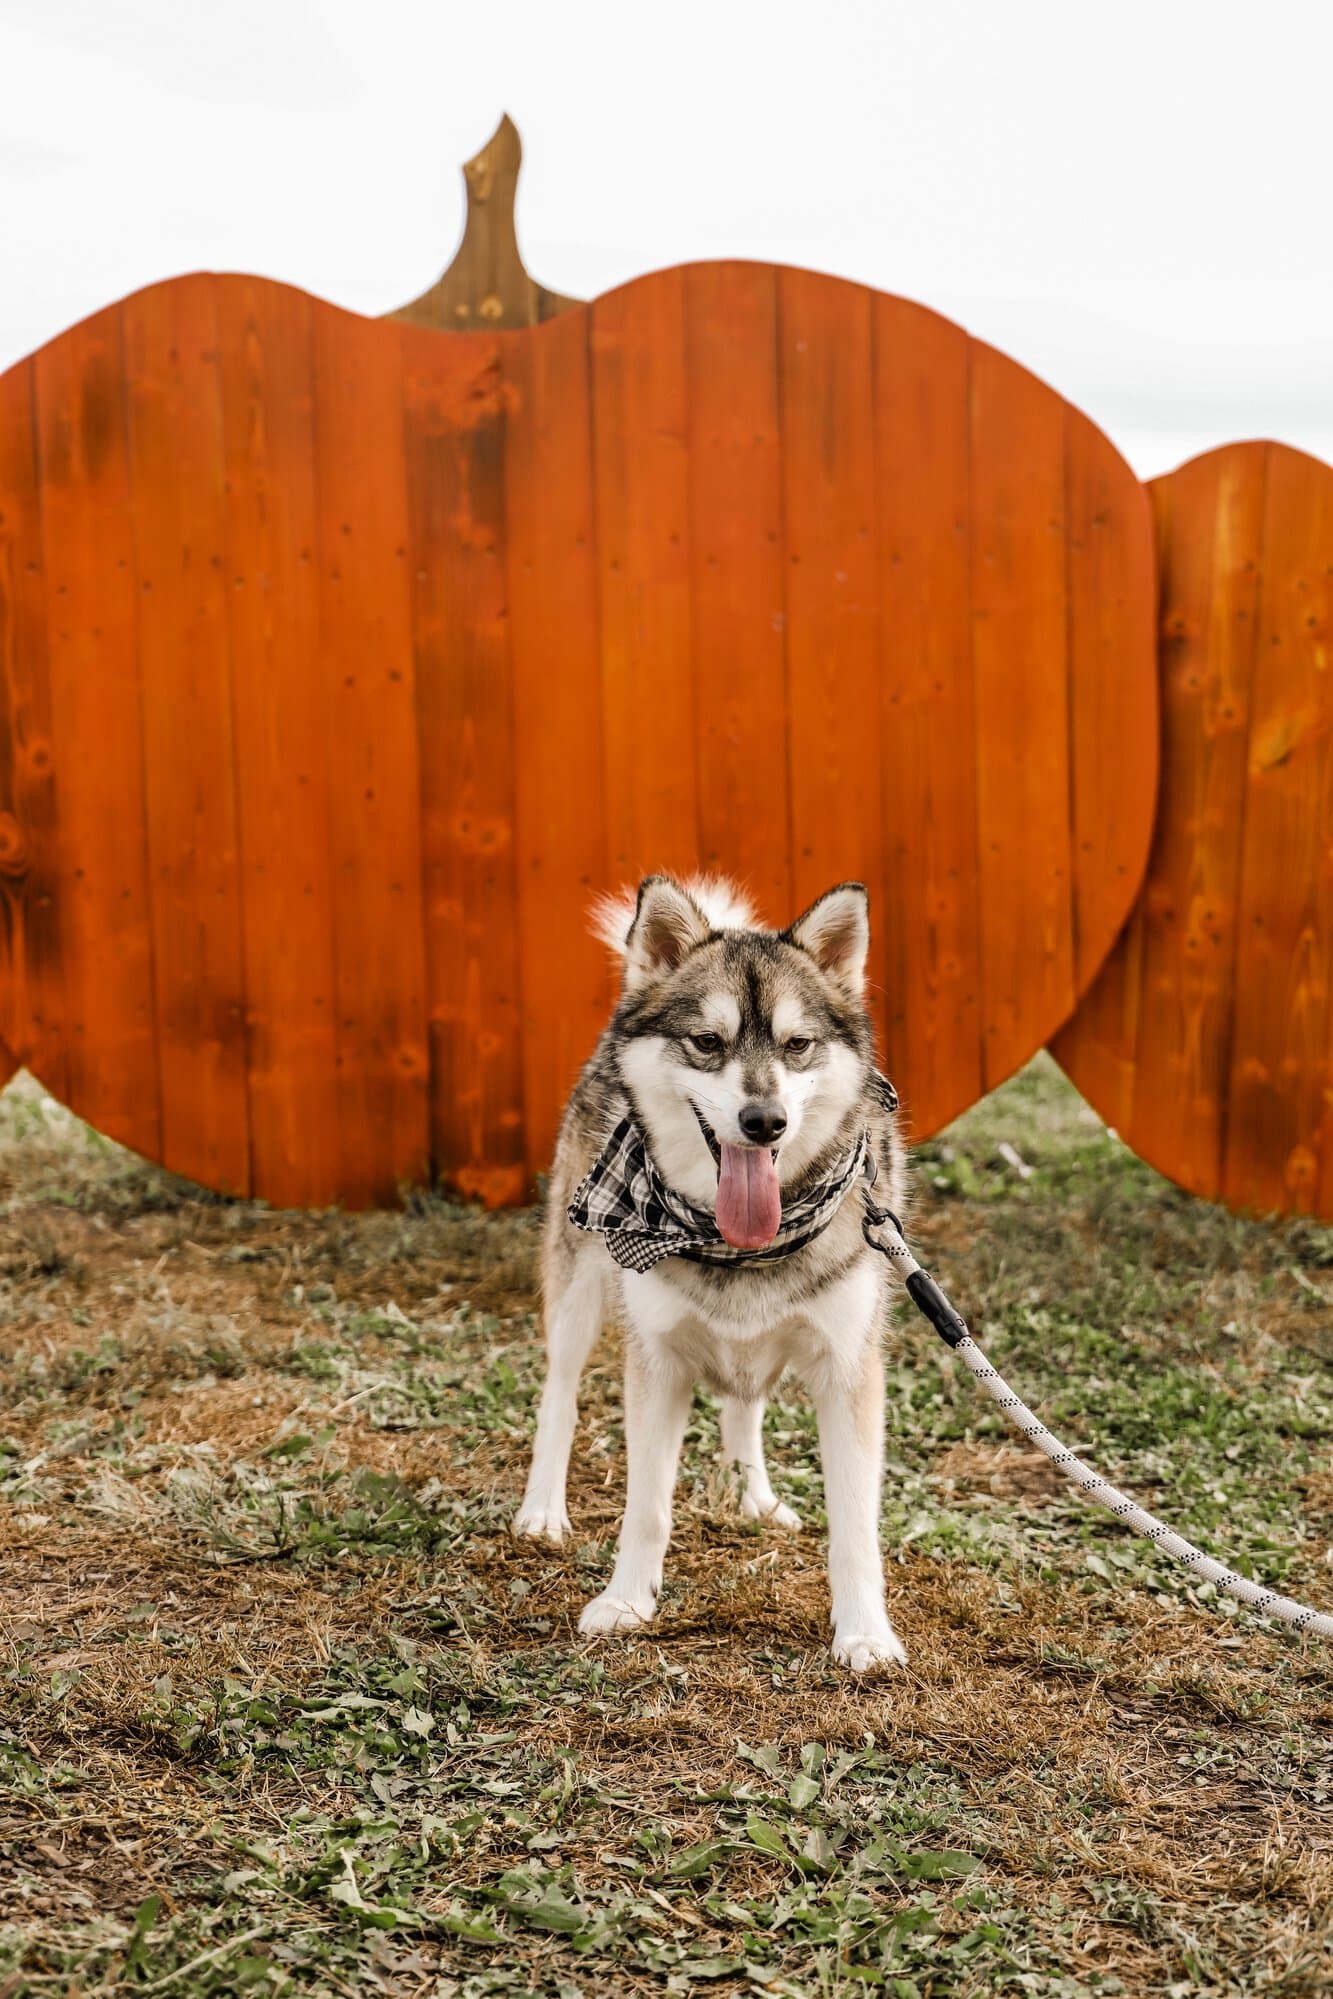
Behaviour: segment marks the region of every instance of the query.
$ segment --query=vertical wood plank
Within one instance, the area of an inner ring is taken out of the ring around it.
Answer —
[[[690,595],[688,406],[686,373],[685,274],[677,269],[642,279],[600,299],[591,307],[596,527],[599,573],[608,868],[611,883],[634,882],[652,872],[692,873],[700,866],[694,669]]]
[[[1326,464],[1272,444],[1266,450],[1262,559],[1243,809],[1231,1042],[1221,1191],[1230,1204],[1261,1211],[1310,1212],[1318,1208],[1321,1170],[1330,1177],[1325,1108],[1330,1089],[1330,951],[1333,946],[1333,749],[1333,708],[1328,691],[1333,624],[1333,478]]]
[[[1073,1008],[1072,849],[1069,719],[1064,406],[1033,376],[981,343],[973,342],[971,399],[973,564],[972,589],[976,713],[979,885],[983,978],[984,1081],[990,1089],[1009,1075]]]
[[[1328,827],[1333,816],[1333,728],[1326,656],[1333,591],[1333,470],[1279,444],[1229,445],[1193,461],[1152,486],[1161,575],[1162,768],[1158,814],[1146,880],[1133,918],[1076,1018],[1055,1043],[1056,1053],[1105,1115],[1107,1075],[1123,1066],[1122,1046],[1111,1035],[1135,1016],[1133,1095],[1122,1129],[1137,1151],[1193,1192],[1257,1211],[1333,1212],[1333,1079],[1330,1075],[1329,931],[1333,916]]]
[[[420,1179],[429,1166],[430,1138],[420,784],[410,596],[401,353],[396,330],[318,304],[313,312],[319,637],[325,687],[330,786],[339,1128],[348,1204],[392,1202],[399,1183]]]
[[[217,280],[226,495],[227,595],[232,661],[246,986],[252,1169],[255,1189],[276,1206],[323,1205],[345,1191],[338,1116],[330,862],[330,806],[325,725],[324,667],[318,637],[313,429],[311,302],[304,294],[257,279],[238,277]]]
[[[788,695],[791,785],[793,905],[800,910],[841,880],[862,880],[870,894],[872,941],[869,986],[871,1009],[883,1039],[885,966],[885,858],[881,795],[884,746],[881,731],[882,688],[876,498],[872,294],[815,274],[785,269],[779,272],[779,349]]]
[[[514,851],[512,679],[506,580],[504,474],[505,399],[498,342],[492,335],[448,336],[405,327],[402,336],[417,711],[422,753],[421,788],[431,1060],[431,1147],[436,1173],[464,1193],[494,1203],[520,1200],[525,1190],[517,903]]]
[[[1157,793],[1160,728],[1153,679],[1139,670],[1156,637],[1156,602],[1149,498],[1142,486],[1125,478],[1125,465],[1103,434],[1076,411],[1066,410],[1067,581],[1069,616],[1068,653],[1076,983],[1079,994],[1088,989],[1146,865]]]
[[[1148,1161],[1174,1161],[1171,1169],[1190,1190],[1214,1198],[1220,1187],[1236,946],[1236,907],[1263,516],[1263,447],[1241,445],[1189,465],[1157,485],[1159,547],[1163,548],[1161,666],[1162,730],[1161,806],[1142,901],[1143,943],[1131,1141]],[[1192,522],[1211,519],[1211,532],[1172,533],[1172,514],[1177,508]]]
[[[535,335],[508,335],[501,354],[509,413],[505,436],[505,481],[514,722],[514,783],[526,1148],[530,1176],[549,1164],[564,1102],[607,1017],[612,997],[606,950],[590,935],[585,913],[606,876],[600,637],[593,490],[589,312],[581,309],[563,314]]]
[[[197,275],[148,289],[127,300],[122,308],[127,388],[130,484],[139,589],[138,642],[143,701],[145,786],[157,1029],[162,1095],[162,1163],[205,1185],[244,1194],[250,1185],[242,942],[229,646],[221,551],[225,540],[221,406],[217,366],[217,323],[212,278]]]
[[[59,778],[58,921],[65,975],[66,1100],[99,1131],[153,1159],[163,1157],[148,885],[141,698],[120,309],[111,307],[70,330],[34,357],[48,621],[53,759]]]
[[[1112,1129],[1128,1140],[1133,1124],[1138,1087],[1137,1059],[1144,991],[1145,910],[1140,898],[1088,991],[1080,997],[1073,1017],[1051,1038],[1051,1052],[1073,1077],[1084,1095]]]
[[[880,720],[886,889],[882,921],[888,1071],[898,1080],[911,1130],[936,1130],[982,1094],[981,949],[977,891],[976,715],[971,637],[969,343],[962,330],[907,302],[877,295],[874,300],[874,411],[882,628],[883,699]]]
[[[1080,997],[1074,1025],[1062,1030],[1050,1044],[1061,1060],[1078,1041],[1081,1085],[1111,1126],[1126,1133],[1134,1114],[1136,1056],[1142,995],[1144,927],[1139,903],[1100,968],[1096,959],[1114,933],[1126,896],[1145,875],[1156,805],[1161,730],[1152,683],[1136,669],[1145,646],[1156,649],[1160,612],[1152,555],[1151,501],[1146,490],[1126,483],[1118,455],[1094,427],[1071,410],[1067,420],[1067,466],[1071,731],[1076,981]]]
[[[685,273],[690,433],[690,546],[694,675],[698,701],[698,765],[701,859],[705,867],[734,876],[753,891],[764,918],[784,923],[794,915],[790,861],[791,838],[782,545],[782,482],[778,426],[776,273],[770,266],[723,263],[694,266]]]
[[[20,1060],[34,1065],[57,1096],[65,1091],[63,972],[57,907],[56,852],[57,827],[48,660],[47,610],[38,484],[34,370],[30,360],[0,379],[0,1040],[0,1076],[5,1082]]]

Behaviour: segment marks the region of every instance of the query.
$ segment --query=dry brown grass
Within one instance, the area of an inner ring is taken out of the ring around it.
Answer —
[[[482,1217],[426,1201],[390,1216],[280,1215],[203,1198],[86,1137],[29,1095],[9,1104],[0,1161],[0,1375],[7,1387],[0,1475],[0,1958],[2,1991],[620,1992],[710,1985],[718,1992],[1318,1993],[1333,1982],[1333,1701],[1325,1652],[1198,1601],[1062,1487],[1044,1461],[996,1428],[964,1379],[906,1330],[894,1361],[886,1529],[891,1609],[913,1653],[905,1676],[856,1686],[828,1665],[818,1479],[807,1412],[781,1405],[771,1419],[776,1480],[814,1524],[787,1538],[742,1524],[713,1462],[713,1414],[701,1406],[689,1449],[661,1622],[636,1641],[591,1649],[576,1638],[577,1610],[605,1573],[622,1483],[613,1338],[597,1356],[576,1454],[570,1552],[515,1547],[503,1525],[521,1484],[536,1378],[533,1216]],[[1333,1261],[1321,1231],[1267,1231],[1189,1206],[1110,1145],[1043,1070],[925,1155],[917,1226],[1016,1374],[1151,1501],[1254,1566],[1331,1597],[1325,1294]],[[1025,1184],[992,1164],[1005,1118],[1037,1175]]]

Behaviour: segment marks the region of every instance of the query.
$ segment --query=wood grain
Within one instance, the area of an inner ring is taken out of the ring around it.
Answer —
[[[357,1205],[392,1202],[401,1186],[427,1174],[431,1152],[420,779],[410,585],[400,330],[322,307],[314,314],[314,423],[318,565],[318,631],[329,764],[339,1137],[347,1201]]]
[[[1255,1211],[1316,1212],[1332,1164],[1329,986],[1333,935],[1333,699],[1329,682],[1333,635],[1333,470],[1315,460],[1272,444],[1267,451],[1258,612],[1250,709],[1236,925],[1236,950],[1222,1188],[1229,1204]]]
[[[144,775],[156,1029],[162,1096],[162,1159],[172,1169],[205,1184],[244,1195],[250,1185],[243,953],[230,650],[222,553],[226,530],[216,308],[211,277],[192,277],[137,293],[123,308],[131,501],[139,594],[137,646],[143,717]]]
[[[886,1008],[886,1057],[913,1133],[937,1129],[982,1095],[981,937],[978,901],[977,736],[971,613],[970,344],[962,330],[906,301],[877,297],[874,302],[875,438],[883,685],[878,738],[883,767],[885,898],[881,922]]]
[[[52,756],[59,797],[54,890],[64,981],[63,1063],[44,1050],[34,1071],[99,1131],[151,1158],[162,1159],[163,1146],[149,889],[136,567],[125,416],[126,370],[119,308],[109,308],[70,330],[35,355],[42,537],[45,552]]]
[[[686,274],[693,673],[697,696],[697,754],[701,864],[735,878],[752,891],[766,920],[785,924],[796,912],[791,887],[790,735],[786,680],[786,608],[783,569],[783,482],[779,431],[777,273],[768,266],[725,263],[691,267]]]
[[[218,355],[222,398],[227,600],[232,675],[253,1185],[277,1206],[323,1204],[348,1197],[339,1136],[331,858],[331,801],[318,611],[312,396],[311,302],[305,296],[257,279],[218,283]]]
[[[1327,663],[1333,554],[1333,469],[1279,444],[1224,446],[1152,484],[1161,578],[1161,780],[1148,875],[1126,930],[1085,1002],[1053,1047],[1073,1078],[1139,1153],[1190,1190],[1256,1211],[1333,1213],[1333,1172],[1330,1168],[1329,863],[1333,709]]]
[[[1155,705],[1148,520],[1134,479],[1096,431],[1039,382],[931,313],[832,278],[729,262],[658,274],[535,327],[457,333],[358,318],[259,278],[191,278],[155,288],[48,345],[24,374],[0,378],[0,638],[0,1043],[23,1048],[83,1116],[204,1179],[281,1201],[381,1202],[428,1174],[488,1203],[524,1199],[548,1157],[563,1097],[612,1000],[608,968],[585,928],[590,896],[662,867],[736,874],[776,925],[841,877],[866,880],[874,909],[873,1006],[916,1133],[930,1133],[1051,1035],[1114,941],[1148,834]],[[1310,1019],[1315,973],[1294,975]]]
[[[690,479],[684,271],[672,270],[647,277],[603,297],[592,308],[593,424],[596,547],[599,572],[602,740],[604,746],[607,866],[612,883],[633,883],[655,870],[688,875],[700,868],[697,722],[690,555]]]
[[[1220,1186],[1237,942],[1236,913],[1249,720],[1257,626],[1266,453],[1255,447],[1208,456],[1153,487],[1159,511],[1162,588],[1162,770],[1157,832],[1142,900],[1144,925],[1131,1114],[1124,1135],[1153,1163],[1173,1158],[1189,1190],[1215,1196]]]
[[[533,280],[523,264],[516,233],[515,206],[522,154],[519,132],[506,113],[487,144],[463,167],[467,205],[462,240],[449,267],[426,292],[389,315],[410,324],[441,330],[494,330],[536,325],[574,307],[576,302]]]
[[[505,552],[504,451],[506,408],[498,340],[485,335],[447,341],[408,329],[402,334],[418,729],[422,754],[422,836],[425,866],[427,965],[430,997],[432,1153],[436,1172],[462,1192],[497,1203],[520,1199],[525,1182],[514,822],[513,694]]]
[[[505,441],[507,563],[514,674],[514,785],[526,1152],[532,1179],[551,1158],[561,1109],[609,1014],[613,998],[605,948],[591,936],[585,912],[606,878],[598,576],[594,516],[589,312],[565,313],[538,342],[510,335],[502,353],[508,417]]]
[[[1090,993],[1052,1048],[1084,1092],[1137,1151],[1197,1193],[1215,1196],[1220,1189],[1230,1020],[1234,989],[1239,841],[1255,639],[1265,473],[1265,447],[1244,445],[1196,460],[1152,487],[1160,567],[1160,799],[1146,879],[1131,918]]]
[[[64,991],[55,872],[57,807],[52,736],[46,586],[41,526],[33,364],[29,361],[0,381],[0,920],[0,1080],[6,1081],[21,1062],[40,1062],[57,1095],[68,1087],[64,1056]]]
[[[1146,491],[1123,478],[1123,462],[1105,436],[1076,410],[1065,408],[1065,494],[1075,982],[1079,993],[1086,991],[1106,954],[1106,941],[1122,919],[1127,891],[1144,876],[1150,842],[1159,768],[1157,710],[1152,684],[1141,672],[1125,671],[1128,639],[1143,647],[1156,606],[1150,504]]]
[[[778,278],[780,413],[783,479],[783,535],[793,911],[806,907],[835,882],[860,879],[869,891],[875,922],[869,984],[872,1008],[883,1030],[885,841],[881,792],[883,779],[881,622],[878,570],[875,430],[867,415],[874,408],[873,297],[865,289],[804,272],[781,271]]]
[[[971,475],[973,648],[977,746],[978,874],[982,970],[983,1080],[989,1090],[1027,1059],[1041,1020],[1065,1020],[1074,1005],[1072,772],[1070,754],[1065,409],[1036,378],[987,346],[974,341],[971,356]]]

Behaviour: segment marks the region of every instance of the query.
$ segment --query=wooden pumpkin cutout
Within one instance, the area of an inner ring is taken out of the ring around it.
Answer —
[[[430,1173],[490,1203],[521,1199],[547,1160],[562,1099],[611,1002],[610,974],[584,923],[592,892],[660,867],[734,872],[778,923],[835,880],[860,877],[872,892],[875,999],[885,1052],[919,1136],[942,1125],[1046,1042],[1093,978],[1136,893],[1152,821],[1156,736],[1150,525],[1142,488],[1096,428],[1024,370],[925,309],[831,277],[725,262],[657,273],[582,307],[532,287],[451,332],[447,279],[403,318],[371,322],[264,279],[195,275],[150,288],[66,332],[0,380],[0,764],[10,848],[0,949],[0,1035],[55,1093],[106,1133],[200,1181],[284,1203],[381,1202]]]
[[[1280,444],[1243,442],[1211,452],[1152,484],[1161,576],[1162,776],[1153,851],[1134,915],[1087,999],[1052,1048],[1077,1085],[1138,1153],[1189,1190],[1251,1211],[1308,1212],[1333,1220],[1333,1011],[1328,1000],[1333,920],[1333,705],[1328,655],[1333,617],[1333,468]]]

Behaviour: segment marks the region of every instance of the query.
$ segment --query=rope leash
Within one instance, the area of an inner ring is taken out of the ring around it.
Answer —
[[[1196,1574],[1260,1612],[1279,1619],[1302,1631],[1333,1638],[1333,1617],[1266,1588],[1225,1567],[1147,1511],[1086,1464],[1047,1429],[991,1363],[970,1334],[967,1325],[933,1277],[915,1260],[905,1241],[896,1215],[874,1205],[866,1189],[863,1231],[869,1245],[898,1265],[913,1303],[1015,1427],[1024,1433],[1064,1475],[1129,1527]]]

